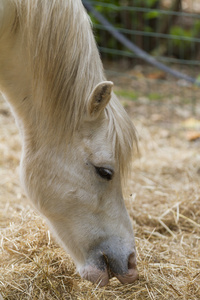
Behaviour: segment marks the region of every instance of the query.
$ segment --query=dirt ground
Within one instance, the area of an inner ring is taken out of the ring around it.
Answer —
[[[0,103],[0,238],[0,299],[14,300],[23,299],[157,299],[180,299],[195,300],[200,299],[200,155],[199,151],[200,143],[198,136],[200,129],[198,117],[200,107],[196,103],[195,116],[190,101],[181,102],[181,96],[173,92],[173,101],[167,93],[161,98],[156,96],[159,92],[155,86],[154,97],[147,94],[142,97],[142,89],[140,94],[133,95],[126,90],[125,83],[130,84],[126,81],[115,88],[116,92],[133,120],[138,133],[140,156],[135,158],[126,191],[126,203],[132,222],[135,233],[140,279],[133,284],[123,286],[116,279],[112,279],[107,287],[99,288],[89,282],[83,281],[77,273],[71,259],[55,242],[44,221],[31,207],[20,186],[18,172],[21,147],[19,135],[14,120],[6,103],[1,98]],[[188,87],[188,93],[196,93],[195,88]],[[135,86],[134,80],[129,86]],[[196,134],[195,138],[190,137]]]

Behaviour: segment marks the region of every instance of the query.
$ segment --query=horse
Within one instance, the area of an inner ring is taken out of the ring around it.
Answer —
[[[0,91],[10,106],[20,132],[22,143],[22,151],[20,163],[20,180],[25,193],[36,209],[44,218],[60,244],[71,256],[81,277],[104,287],[112,277],[116,277],[122,284],[134,282],[138,277],[134,232],[123,198],[123,188],[137,141],[134,126],[128,115],[113,92],[113,82],[106,79],[94,37],[90,19],[80,0],[0,0]]]

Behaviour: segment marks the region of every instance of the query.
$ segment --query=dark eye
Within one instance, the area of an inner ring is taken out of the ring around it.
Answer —
[[[113,170],[101,167],[95,167],[97,174],[102,178],[108,181],[112,180],[113,174]]]

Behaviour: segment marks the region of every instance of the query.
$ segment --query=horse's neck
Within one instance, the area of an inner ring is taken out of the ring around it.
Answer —
[[[13,19],[15,18],[15,9],[13,4],[8,0],[0,0],[0,36],[11,27],[13,23]]]
[[[27,95],[30,89],[30,75],[28,71],[27,61],[28,61],[26,52],[24,47],[22,43],[22,39],[19,32],[12,32],[11,28],[12,26],[10,25],[1,32],[0,37],[0,91],[4,94],[11,105],[16,114],[20,113],[21,107],[23,100]],[[2,29],[4,26],[2,24]]]
[[[44,117],[34,106],[34,99],[32,97],[31,79],[31,75],[29,72],[27,62],[28,61],[25,49],[21,45],[19,36],[12,36],[5,34],[0,39],[0,90],[10,105],[14,115],[22,137],[25,148],[36,148],[32,146],[37,144],[41,149],[43,143],[45,145],[45,138],[48,138],[44,131],[42,135],[42,128],[45,128],[46,134],[49,130],[50,135],[50,129],[45,122]]]

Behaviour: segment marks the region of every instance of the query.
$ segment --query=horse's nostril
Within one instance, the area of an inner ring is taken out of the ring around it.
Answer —
[[[136,256],[134,252],[130,254],[128,260],[128,269],[132,269],[136,267]]]
[[[105,261],[107,268],[107,270],[109,278],[110,280],[113,276],[114,278],[114,273],[112,272],[110,267],[108,258],[106,254],[104,253],[102,253],[103,258]]]

